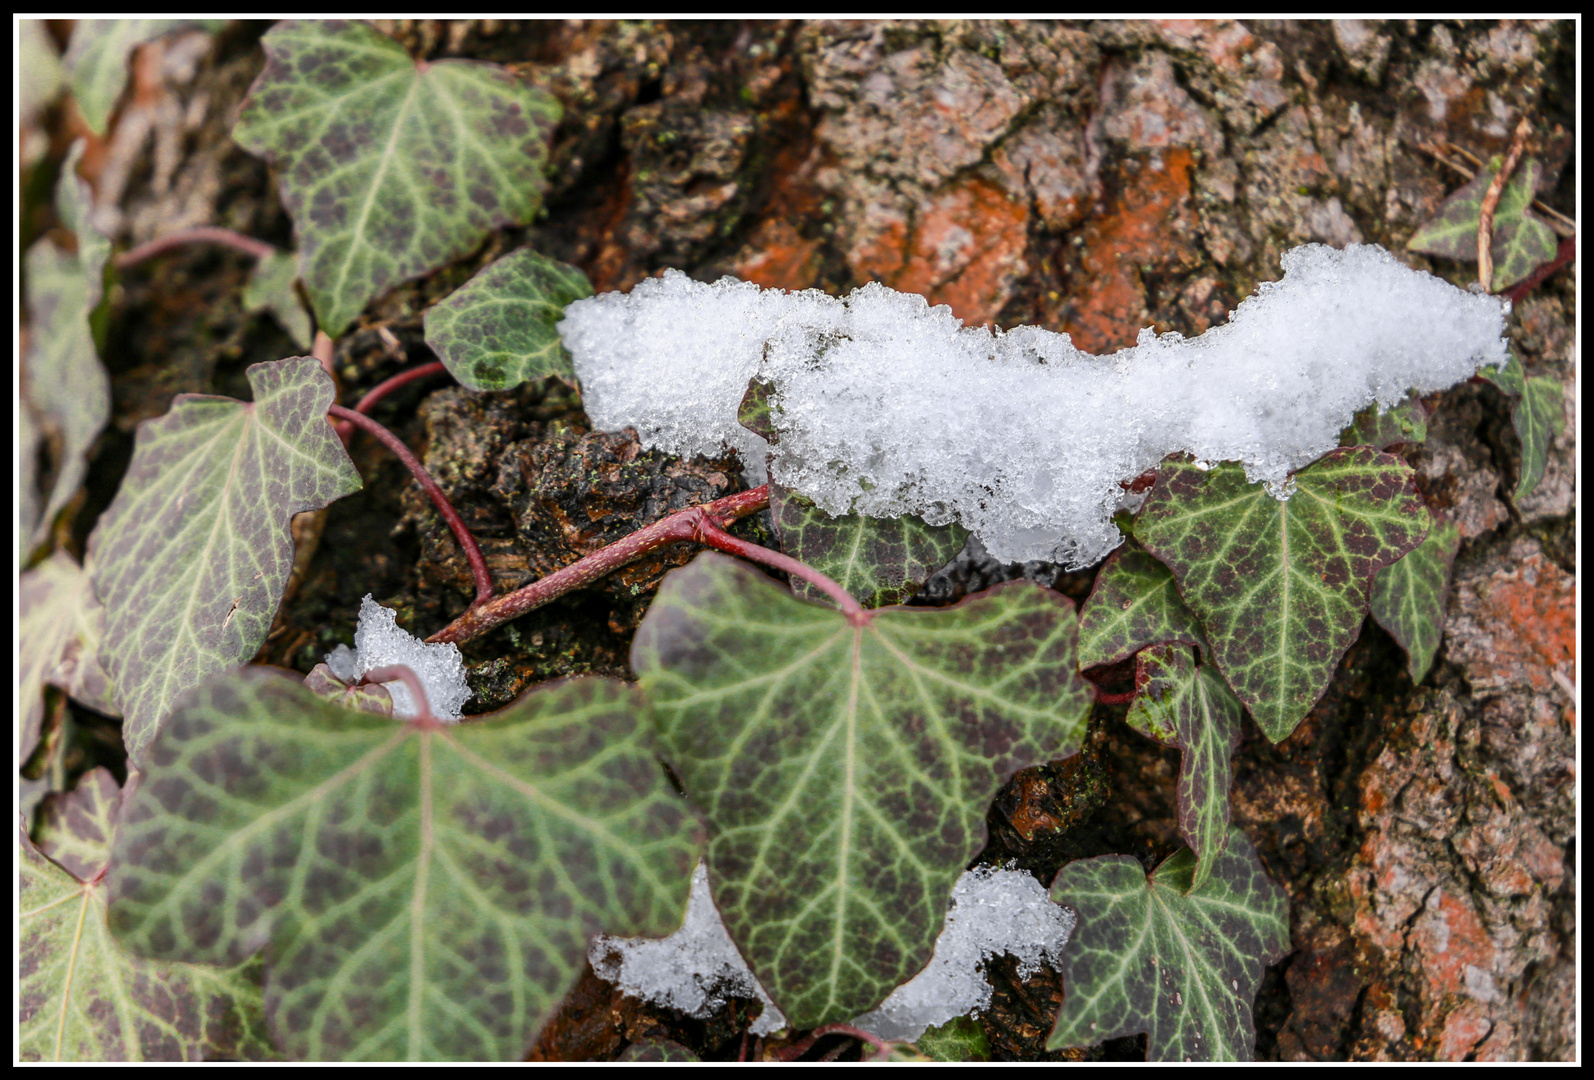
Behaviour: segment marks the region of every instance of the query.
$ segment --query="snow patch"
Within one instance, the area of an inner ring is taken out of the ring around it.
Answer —
[[[910,512],[935,525],[959,519],[999,560],[1054,560],[1075,568],[1095,563],[1121,541],[1110,519],[1128,482],[1172,453],[1244,464],[1248,477],[1283,496],[1289,473],[1336,447],[1338,434],[1362,407],[1394,407],[1409,390],[1432,393],[1506,361],[1503,303],[1406,267],[1378,246],[1304,246],[1283,255],[1284,279],[1263,284],[1221,325],[1194,339],[1142,330],[1136,346],[1102,358],[1075,349],[1068,335],[1028,326],[1005,332],[962,325],[949,308],[872,283],[839,300],[813,290],[788,293],[726,278],[710,286],[672,270],[625,293],[608,293],[569,305],[559,330],[574,359],[588,415],[600,429],[636,428],[645,445],[688,456],[736,449],[755,483],[768,473],[831,513],[893,517]],[[754,375],[770,380],[774,448],[735,422],[739,402]]]
[[[397,627],[396,612],[377,604],[368,593],[362,600],[353,649],[340,643],[326,658],[326,663],[336,677],[351,685],[375,668],[400,664],[408,666],[420,679],[434,716],[441,720],[456,721],[461,718],[460,708],[473,695],[466,682],[462,657],[456,645],[450,643],[428,644]],[[392,697],[394,717],[414,718],[419,710],[407,686],[400,682],[382,683]]]

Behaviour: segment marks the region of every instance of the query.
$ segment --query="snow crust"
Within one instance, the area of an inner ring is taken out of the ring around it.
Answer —
[[[1355,412],[1371,404],[1391,408],[1410,390],[1432,393],[1505,361],[1504,304],[1404,266],[1380,247],[1307,245],[1283,254],[1284,279],[1263,284],[1220,325],[1193,339],[1142,330],[1135,346],[1101,358],[1075,349],[1068,335],[1028,326],[1007,332],[963,326],[949,308],[872,283],[839,300],[813,290],[788,293],[726,278],[705,285],[672,270],[625,293],[609,293],[570,304],[559,330],[573,357],[588,415],[600,429],[636,428],[644,444],[678,454],[718,454],[733,446],[756,483],[767,474],[834,514],[917,515],[933,525],[959,519],[999,560],[1053,560],[1075,568],[1095,563],[1121,541],[1110,519],[1128,482],[1176,451],[1206,462],[1240,461],[1250,479],[1287,498],[1290,473],[1331,449]],[[739,426],[735,413],[753,376],[773,382],[775,447]]]
[[[1078,917],[1051,901],[1044,887],[1026,872],[981,867],[963,874],[955,884],[946,921],[929,965],[916,977],[897,989],[877,1008],[852,1022],[887,1039],[914,1041],[927,1029],[989,1005],[992,988],[980,970],[985,958],[1007,952],[1019,959],[1021,973],[1027,975],[1043,963],[1055,966]],[[765,1009],[749,1030],[756,1035],[771,1034],[785,1027],[787,1022],[747,966],[722,923],[710,895],[705,864],[699,862],[682,928],[665,939],[620,939],[599,935],[591,944],[588,957],[595,973],[631,996],[681,1011],[700,1020],[709,1017],[731,997],[757,997]]]
[[[325,657],[332,674],[350,685],[375,668],[400,664],[410,667],[420,679],[434,716],[441,720],[456,721],[461,718],[460,708],[473,695],[466,682],[462,657],[456,645],[450,643],[428,644],[398,627],[395,612],[376,603],[369,593],[362,600],[353,649],[341,644]],[[392,696],[394,716],[412,718],[419,712],[410,691],[401,681],[382,684]]]

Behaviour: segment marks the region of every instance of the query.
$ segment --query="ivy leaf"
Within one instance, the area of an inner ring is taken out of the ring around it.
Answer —
[[[1523,499],[1536,488],[1546,468],[1551,444],[1564,428],[1565,418],[1563,407],[1564,389],[1559,381],[1550,377],[1527,378],[1519,360],[1513,352],[1508,354],[1508,363],[1499,369],[1484,369],[1479,373],[1508,396],[1516,399],[1513,407],[1512,422],[1522,448],[1518,483],[1513,493],[1513,500]]]
[[[303,278],[322,329],[334,337],[342,333],[368,303],[397,282],[424,274],[470,252],[496,227],[530,222],[541,204],[548,138],[562,111],[555,100],[496,65],[460,60],[415,63],[398,43],[361,22],[307,20],[279,23],[262,40],[268,62],[247,96],[233,134],[243,148],[267,158],[278,168],[284,203],[296,226]]]
[[[1408,654],[1408,669],[1414,683],[1422,680],[1430,668],[1441,639],[1445,618],[1445,604],[1453,565],[1461,539],[1459,528],[1449,521],[1436,523],[1419,546],[1375,575],[1370,598],[1370,610],[1375,620],[1390,633]]]
[[[1062,955],[1064,1000],[1048,1044],[1049,1049],[1090,1046],[1111,1038],[1148,1033],[1148,1061],[1243,1061],[1254,1057],[1255,1032],[1252,1005],[1264,968],[1284,956],[1289,948],[1288,904],[1282,889],[1268,877],[1245,835],[1234,829],[1204,884],[1192,888],[1196,859],[1188,848],[1180,850],[1148,876],[1135,858],[1119,855],[1078,860],[1062,868],[1052,886],[1052,900],[1075,909],[1080,920]]]
[[[722,555],[707,553],[667,576],[633,643],[632,659],[662,738],[664,754],[710,826],[709,875],[716,906],[751,968],[796,1029],[865,1013],[929,962],[955,880],[985,842],[985,808],[1005,780],[1020,768],[1072,754],[1080,747],[1092,697],[1073,666],[1075,622],[1068,598],[1025,582],[997,588],[945,609],[880,608],[856,626],[837,610],[800,601],[763,575]]]
[[[1136,668],[1136,698],[1126,718],[1130,726],[1153,739],[1181,750],[1181,766],[1177,785],[1179,833],[1198,858],[1192,888],[1203,887],[1229,836],[1231,770],[1231,756],[1240,739],[1243,708],[1222,678],[1210,665],[1197,665],[1188,645],[1163,643],[1140,651]]]
[[[1099,570],[1092,592],[1081,609],[1079,636],[1079,664],[1081,669],[1115,663],[1126,659],[1150,644],[1180,642],[1201,648],[1205,654],[1211,655],[1197,619],[1179,594],[1173,573],[1132,540],[1116,549]]]
[[[1532,377],[1525,380],[1523,396],[1513,409],[1512,422],[1522,446],[1522,452],[1518,483],[1513,493],[1513,500],[1521,500],[1531,493],[1542,479],[1548,462],[1549,451],[1554,440],[1565,427],[1565,417],[1563,409],[1564,390],[1561,381],[1551,377]]]
[[[131,955],[110,937],[106,917],[105,884],[100,880],[80,881],[39,852],[23,833],[19,851],[18,1058],[33,1061],[187,1061],[224,1058],[263,1059],[274,1056],[264,1021],[257,963],[224,971],[195,965],[154,963]]]
[[[1546,223],[1529,213],[1542,166],[1532,157],[1525,158],[1506,185],[1497,204],[1492,226],[1491,253],[1494,269],[1491,290],[1498,292],[1526,278],[1536,267],[1554,258],[1557,248],[1555,235]],[[1478,231],[1485,194],[1503,163],[1497,155],[1466,184],[1444,200],[1435,216],[1412,236],[1406,247],[1411,250],[1467,262],[1476,262]]]
[[[917,1041],[916,1046],[929,1060],[946,1062],[991,1061],[991,1046],[982,1024],[968,1016],[960,1016],[942,1025],[928,1028]]]
[[[313,332],[310,317],[300,300],[295,285],[298,278],[298,259],[292,252],[276,251],[257,261],[244,287],[242,302],[244,309],[251,312],[263,310],[271,314],[300,348],[307,351],[311,348]]]
[[[737,420],[739,425],[763,439],[772,446],[778,442],[778,432],[772,420],[773,407],[769,398],[775,385],[772,381],[755,377],[750,382],[738,409]]]
[[[40,851],[81,881],[91,881],[103,871],[108,860],[110,843],[122,791],[108,768],[97,767],[84,774],[71,793],[51,793],[40,806],[35,838]]]
[[[666,1039],[650,1039],[646,1041],[631,1043],[616,1060],[626,1063],[696,1063],[702,1060],[699,1056],[687,1047],[675,1041]]]
[[[110,387],[94,343],[88,319],[102,297],[104,264],[109,254],[109,242],[89,224],[89,193],[75,172],[86,142],[78,139],[67,156],[56,191],[56,204],[63,223],[77,235],[78,253],[62,253],[49,238],[42,238],[29,249],[26,259],[30,333],[22,383],[25,406],[34,412],[30,422],[56,438],[52,451],[57,464],[51,490],[36,521],[23,520],[23,555],[45,542],[54,519],[78,491],[87,470],[87,454],[110,414]],[[33,458],[28,457],[21,480],[31,488],[35,485]]]
[[[572,360],[555,329],[569,303],[592,295],[592,286],[580,269],[552,260],[529,249],[522,249],[496,262],[425,313],[425,340],[459,382],[472,390],[507,390],[526,382],[554,375],[572,387],[576,385]]]
[[[1341,657],[1360,631],[1373,574],[1419,545],[1431,520],[1415,487],[1413,471],[1397,458],[1364,446],[1334,450],[1292,477],[1296,489],[1285,502],[1276,499],[1261,486],[1248,483],[1239,464],[1224,464],[1205,472],[1186,458],[1163,461],[1157,481],[1135,524],[1135,537],[1174,572],[1182,596],[1199,618],[1226,682],[1274,743],[1288,737],[1325,690]]]
[[[63,61],[74,97],[85,120],[96,135],[104,135],[111,115],[127,83],[129,55],[136,46],[178,30],[194,27],[216,30],[222,25],[222,20],[140,19],[93,20],[80,19],[76,23]]]
[[[68,554],[58,551],[38,565],[24,572],[18,580],[18,632],[17,637],[19,699],[17,761],[26,761],[37,747],[44,710],[44,686],[52,685],[59,687],[81,702],[100,711],[115,714],[109,680],[97,657],[105,616],[89,585],[89,577]]]
[[[958,523],[931,527],[913,514],[890,519],[851,515],[833,517],[816,507],[811,500],[770,481],[770,515],[782,551],[833,578],[868,609],[903,603],[915,594],[931,574],[959,554],[969,533]],[[801,599],[830,603],[821,591],[794,576],[790,591]]]
[[[163,959],[232,964],[265,946],[268,1014],[289,1055],[311,1059],[521,1059],[545,1017],[583,969],[588,939],[595,932],[662,936],[680,924],[698,848],[685,805],[670,789],[636,719],[640,702],[626,684],[591,677],[543,685],[490,719],[457,724],[399,722],[330,705],[293,680],[268,669],[250,668],[206,682],[175,710],[150,750],[147,770],[129,795],[111,856],[111,926],[134,952]]]
[[[1429,411],[1418,396],[1412,395],[1391,409],[1383,410],[1376,404],[1357,412],[1351,424],[1340,435],[1339,446],[1367,445],[1383,451],[1400,444],[1421,444],[1426,438]]]
[[[179,394],[166,416],[139,424],[131,465],[114,500],[89,541],[93,587],[107,610],[102,660],[113,681],[125,720],[123,734],[131,761],[139,768],[154,731],[176,696],[213,674],[248,661],[262,644],[282,596],[295,557],[289,523],[295,513],[319,508],[361,487],[359,476],[325,416],[335,391],[316,359],[306,357],[253,365],[246,372],[255,396],[252,404],[214,396]]]
[[[385,685],[373,683],[358,683],[351,685],[344,682],[335,675],[328,664],[322,663],[315,666],[303,681],[305,687],[323,699],[344,708],[389,717],[393,716],[393,704],[392,697]]]

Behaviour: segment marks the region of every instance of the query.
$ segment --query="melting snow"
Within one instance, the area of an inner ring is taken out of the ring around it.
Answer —
[[[878,1008],[852,1022],[890,1040],[917,1040],[926,1029],[987,1006],[993,989],[979,970],[986,958],[1006,952],[1019,958],[1021,974],[1028,974],[1044,963],[1055,966],[1077,919],[1072,912],[1052,903],[1044,887],[1024,872],[984,868],[962,874],[953,890],[950,908],[930,964],[914,979],[895,990]],[[595,972],[633,996],[701,1018],[709,1017],[730,996],[758,998],[765,1010],[750,1030],[756,1035],[778,1032],[787,1023],[749,969],[729,937],[710,896],[705,866],[700,863],[695,876],[683,928],[663,940],[595,938],[588,953]]]
[[[421,681],[434,716],[443,720],[461,719],[460,709],[473,694],[466,683],[463,661],[457,646],[451,643],[428,644],[397,627],[396,612],[377,604],[369,593],[362,600],[353,649],[340,643],[325,659],[333,674],[346,683],[353,684],[374,668],[402,664],[411,668]],[[401,682],[382,683],[392,696],[395,717],[413,717],[417,715],[417,708],[408,688]]]
[[[559,329],[574,359],[588,415],[599,428],[636,427],[645,445],[680,454],[715,454],[736,447],[754,480],[762,480],[767,453],[770,474],[832,514],[917,515],[936,525],[958,518],[1000,560],[1050,559],[1076,567],[1095,563],[1120,541],[1110,519],[1129,481],[1171,453],[1187,451],[1203,462],[1241,461],[1250,479],[1287,498],[1289,473],[1331,449],[1356,411],[1369,405],[1393,406],[1410,390],[1431,393],[1506,361],[1503,303],[1406,267],[1380,247],[1307,245],[1283,255],[1284,279],[1264,284],[1220,325],[1194,339],[1142,330],[1136,346],[1102,358],[1078,351],[1067,335],[1027,326],[1006,332],[963,326],[949,309],[872,283],[839,300],[812,290],[787,294],[727,278],[709,286],[673,270],[624,294],[610,293],[571,304]],[[778,446],[771,447],[736,423],[737,408],[754,374],[772,381]]]

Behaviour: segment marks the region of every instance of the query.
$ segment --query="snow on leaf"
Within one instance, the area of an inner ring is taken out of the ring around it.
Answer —
[[[1205,883],[1192,889],[1195,856],[1187,847],[1169,858],[1148,877],[1135,857],[1117,855],[1078,860],[1062,868],[1052,886],[1052,899],[1077,910],[1079,923],[1063,953],[1064,1001],[1047,1046],[1052,1049],[1095,1045],[1109,1038],[1148,1033],[1148,1059],[1154,1061],[1243,1061],[1254,1056],[1255,1030],[1252,1007],[1264,967],[1282,958],[1289,948],[1288,905],[1282,889],[1268,878],[1248,839],[1235,829]]]
[[[561,112],[556,101],[496,65],[458,59],[418,64],[393,40],[360,22],[304,20],[283,22],[264,35],[267,63],[245,101],[233,136],[245,149],[268,158],[278,167],[283,200],[296,226],[302,275],[322,329],[337,337],[369,302],[398,282],[422,275],[468,253],[495,227],[529,222],[540,206],[548,137]]]
[[[1135,537],[1174,572],[1182,596],[1200,619],[1216,661],[1231,688],[1272,741],[1287,738],[1326,689],[1338,661],[1361,630],[1372,575],[1418,545],[1429,528],[1430,518],[1415,487],[1413,471],[1397,458],[1364,446],[1335,450],[1292,476],[1296,489],[1287,500],[1276,499],[1261,486],[1247,483],[1242,467],[1228,463],[1204,472],[1189,460],[1167,460],[1135,526]]]
[[[68,554],[58,551],[38,565],[24,572],[18,580],[18,638],[19,697],[17,761],[26,761],[37,745],[44,709],[43,686],[56,685],[81,702],[103,712],[115,713],[109,681],[97,658],[105,615],[89,585],[89,577]]]
[[[51,489],[35,522],[23,519],[22,549],[25,554],[46,540],[52,521],[77,492],[87,470],[86,455],[110,414],[110,386],[90,332],[89,317],[101,299],[103,266],[109,253],[109,242],[88,223],[88,193],[75,172],[86,142],[79,139],[64,162],[56,193],[57,209],[64,223],[77,234],[78,253],[65,254],[48,238],[40,238],[26,255],[29,319],[29,348],[23,367],[23,405],[34,412],[30,420],[36,429],[56,437],[52,452],[57,464]],[[21,480],[31,488],[35,484],[33,458],[28,457]]]
[[[846,1020],[873,1007],[929,961],[953,885],[985,840],[985,808],[1002,783],[1019,768],[1070,755],[1079,749],[1092,698],[1073,666],[1075,619],[1067,598],[1024,582],[978,594],[949,609],[879,609],[858,627],[834,609],[799,601],[774,582],[728,557],[707,552],[668,576],[635,638],[631,657],[660,733],[664,756],[709,824],[709,881],[726,926],[754,972],[795,1028]]]
[[[698,849],[696,830],[647,745],[635,690],[613,680],[585,678],[540,686],[494,717],[452,726],[403,722],[337,707],[270,669],[249,668],[205,682],[175,710],[149,750],[147,770],[129,795],[111,855],[111,920],[117,936],[140,955],[212,963],[233,963],[265,947],[270,1022],[292,1057],[334,1060],[498,1060],[523,1058],[543,1019],[576,979],[594,932],[663,935],[680,922]]]
[[[1493,220],[1490,254],[1495,268],[1490,290],[1498,292],[1526,278],[1536,267],[1554,258],[1557,246],[1554,234],[1547,224],[1529,212],[1542,167],[1534,158],[1524,158],[1501,194]],[[1479,224],[1485,193],[1503,164],[1497,156],[1471,180],[1444,200],[1434,218],[1420,228],[1407,243],[1407,249],[1467,262],[1476,262]]]
[[[79,19],[76,24],[63,61],[74,97],[85,120],[97,135],[104,135],[111,115],[127,83],[129,55],[137,45],[188,27],[217,28],[222,24],[217,20],[149,19],[124,19],[102,20]]]
[[[572,361],[555,328],[568,304],[594,294],[589,281],[580,270],[524,248],[496,262],[425,313],[425,340],[460,384],[475,390],[507,390],[531,380],[554,375],[572,386],[576,384]]]
[[[1392,409],[1384,410],[1375,404],[1356,413],[1352,423],[1340,435],[1340,446],[1369,445],[1382,451],[1398,444],[1421,444],[1426,438],[1429,411],[1418,396],[1412,395]]]
[[[113,939],[107,927],[105,882],[79,880],[40,853],[23,833],[20,837],[17,1057],[30,1061],[167,1061],[270,1058],[274,1053],[265,1030],[258,964],[246,964],[227,970],[196,965],[152,962],[132,955]]]
[[[277,251],[258,260],[245,285],[242,297],[243,308],[250,312],[264,310],[271,314],[300,348],[308,351],[312,343],[312,329],[309,313],[305,310],[295,287],[298,276],[298,259],[293,253]]]
[[[1188,645],[1155,645],[1138,653],[1136,672],[1136,698],[1126,718],[1130,726],[1155,740],[1181,749],[1181,764],[1177,786],[1179,834],[1198,857],[1192,888],[1204,885],[1229,836],[1231,756],[1240,739],[1243,708],[1220,676],[1209,664],[1197,665]]]
[[[1179,642],[1200,647],[1204,653],[1210,653],[1196,617],[1180,597],[1173,573],[1131,540],[1113,553],[1099,571],[1092,591],[1081,609],[1079,635],[1079,664],[1081,669],[1120,662],[1150,644]]]
[[[1449,521],[1436,523],[1420,545],[1375,575],[1370,600],[1370,610],[1375,620],[1389,632],[1408,654],[1408,670],[1414,683],[1420,682],[1430,669],[1443,633],[1446,601],[1453,565],[1461,539],[1459,528]]]
[[[122,792],[114,777],[106,767],[97,767],[84,774],[70,793],[51,793],[40,806],[34,837],[40,851],[81,881],[93,880],[104,868],[109,856],[109,847]]]
[[[360,488],[360,478],[325,416],[335,391],[318,361],[307,357],[254,365],[247,372],[255,400],[250,404],[215,396],[179,394],[166,416],[139,425],[131,463],[117,495],[89,539],[93,587],[107,610],[101,659],[112,678],[125,720],[123,734],[131,760],[139,767],[156,727],[176,697],[212,674],[248,661],[262,644],[282,595],[295,556],[289,522],[295,513],[321,507]]]
[[[1561,380],[1551,377],[1533,377],[1525,379],[1522,398],[1513,409],[1512,422],[1522,446],[1518,483],[1513,493],[1513,500],[1520,500],[1531,494],[1543,477],[1548,461],[1550,446],[1566,425],[1563,404],[1565,393]]]
[[[920,588],[929,576],[956,556],[967,540],[967,531],[955,522],[942,526],[929,526],[916,516],[906,514],[895,518],[878,518],[856,515],[833,517],[814,506],[813,501],[770,482],[771,517],[782,551],[835,579],[868,609],[907,602]],[[817,588],[795,577],[790,581],[793,594],[808,601],[829,602]]]

